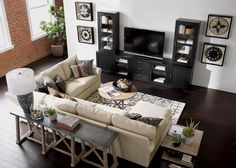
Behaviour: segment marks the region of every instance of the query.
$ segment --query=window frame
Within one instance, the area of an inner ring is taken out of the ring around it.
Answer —
[[[1,12],[2,16],[0,16],[0,26],[2,27],[4,39],[5,45],[2,47],[0,47],[0,53],[2,53],[14,48],[14,45],[12,43],[9,29],[8,20],[7,20],[5,7],[4,0],[0,0],[0,14]]]
[[[42,5],[35,7],[30,8],[29,5],[29,1],[31,0],[26,0],[27,13],[28,17],[30,32],[31,37],[31,41],[34,41],[42,38],[47,36],[47,35],[46,33],[42,31],[39,35],[34,35],[33,32],[33,27],[30,14],[30,10],[46,6],[44,5]],[[55,5],[55,0],[47,0],[47,2],[51,7],[51,5]],[[51,21],[53,21],[53,17],[51,15],[50,19],[51,17]],[[50,5],[50,1],[52,1],[51,3]]]

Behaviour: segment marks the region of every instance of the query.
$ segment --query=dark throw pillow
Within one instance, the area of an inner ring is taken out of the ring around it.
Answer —
[[[79,60],[77,57],[76,60],[77,64],[79,64],[83,63],[86,69],[87,69],[88,75],[92,75],[93,73],[93,69],[92,71],[93,67],[93,59],[89,60]]]
[[[36,87],[35,91],[44,93],[49,94],[48,87],[43,84],[36,83]]]
[[[60,91],[64,93],[65,93],[66,89],[66,82],[58,75],[56,75],[55,80],[55,82],[59,90]]]
[[[43,75],[44,81],[44,85],[48,87],[52,88],[58,91],[59,91],[59,90],[56,84],[52,78],[51,78],[46,74]]]
[[[137,119],[142,117],[142,115],[138,113],[129,113],[125,115],[130,119],[136,120]]]
[[[158,126],[163,119],[159,118],[145,117],[140,117],[142,118],[138,118],[137,120],[145,123],[153,126],[158,127]]]

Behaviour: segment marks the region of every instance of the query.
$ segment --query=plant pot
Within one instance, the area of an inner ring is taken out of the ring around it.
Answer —
[[[177,147],[181,145],[181,142],[177,143],[172,143],[174,147]]]
[[[55,121],[57,118],[57,114],[53,114],[55,115],[50,115],[48,116],[51,121]]]
[[[58,57],[62,57],[64,53],[64,45],[51,45],[51,49],[52,55]]]
[[[191,144],[193,140],[193,136],[191,137],[187,137],[182,134],[183,142],[183,143],[187,145]]]

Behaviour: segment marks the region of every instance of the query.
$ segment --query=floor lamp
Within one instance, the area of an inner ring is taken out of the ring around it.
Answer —
[[[34,77],[34,73],[32,69],[26,68],[20,68],[12,70],[6,74],[6,77],[8,89],[9,92],[17,96],[17,99],[21,107],[25,113],[30,113],[30,109],[34,102],[33,97],[33,91],[34,91],[36,87],[36,83]]]

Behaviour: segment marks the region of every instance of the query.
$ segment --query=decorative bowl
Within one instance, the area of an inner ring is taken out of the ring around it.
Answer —
[[[132,82],[130,81],[126,82],[126,86],[128,87],[122,87],[124,88],[119,87],[117,81],[120,81],[118,80],[113,82],[113,87],[117,90],[123,92],[129,92],[131,90],[132,86]]]

